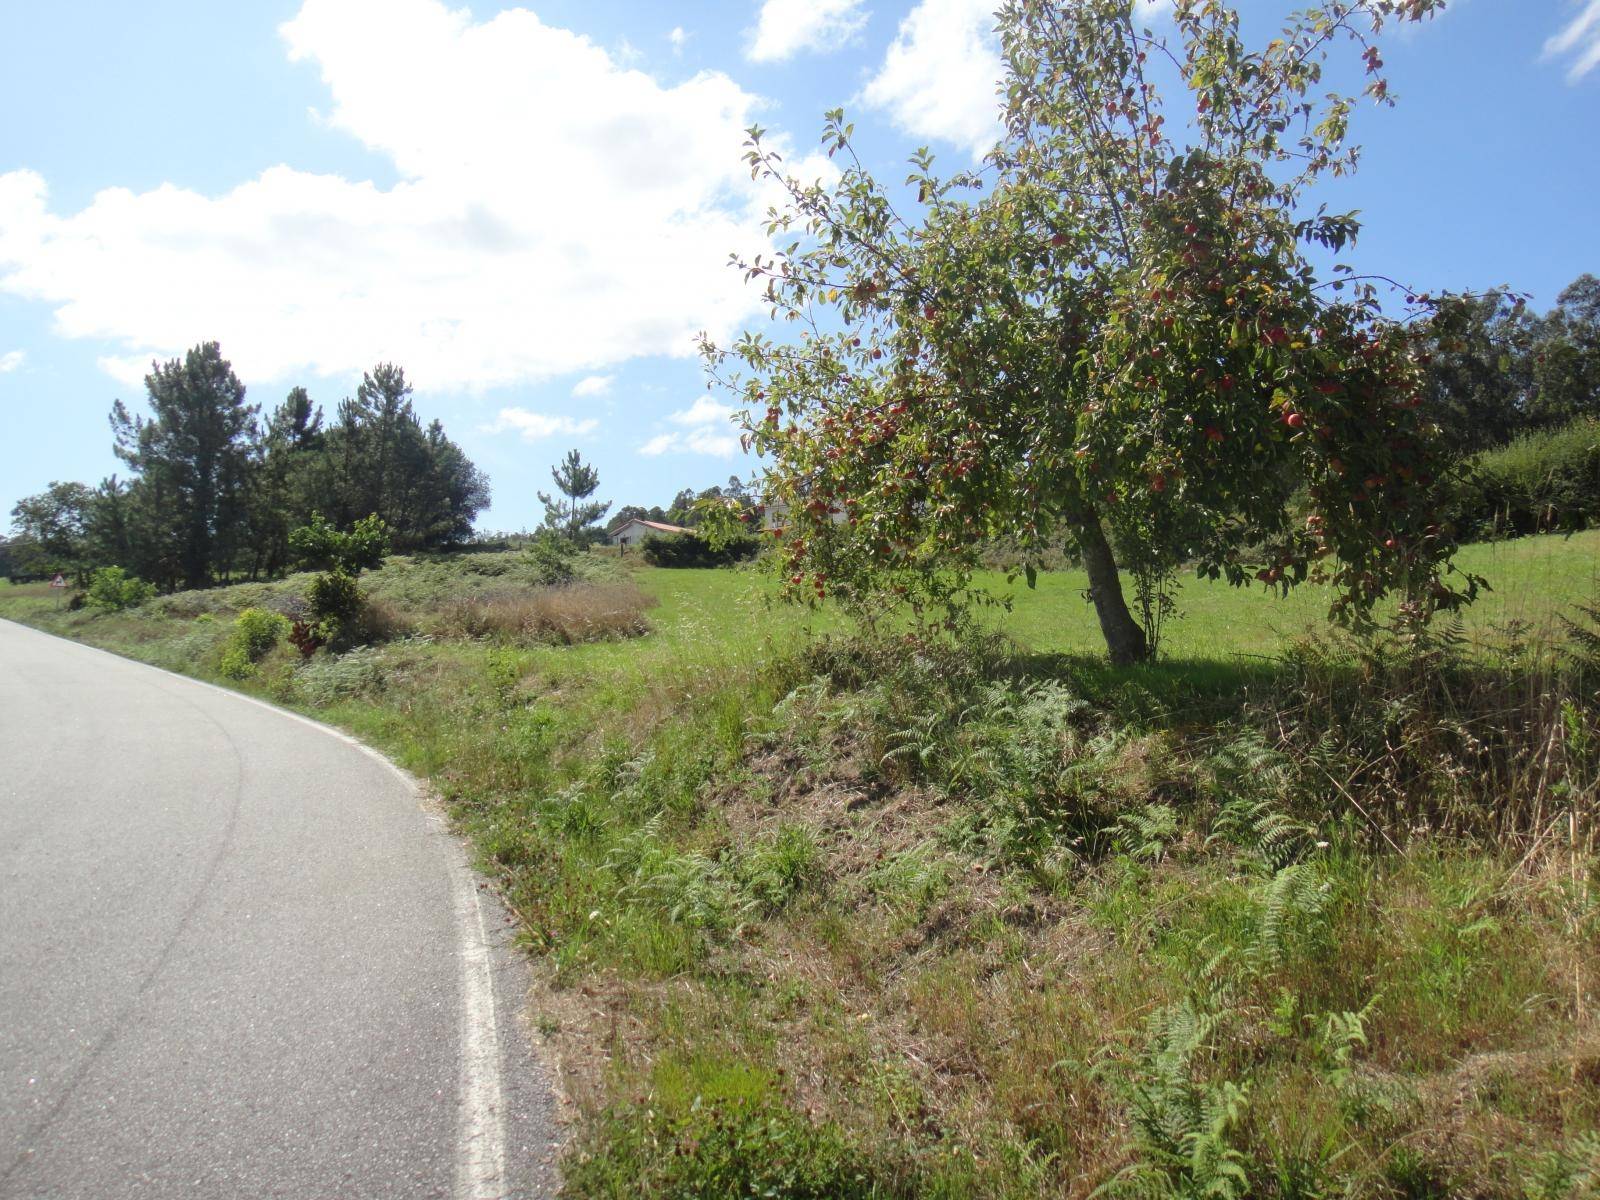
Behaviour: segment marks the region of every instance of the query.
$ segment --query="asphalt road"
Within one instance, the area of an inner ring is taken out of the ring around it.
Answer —
[[[518,1017],[526,996],[525,967],[504,946],[504,918],[409,780],[378,756],[325,727],[221,690],[0,620],[0,1197],[185,1197],[448,1197],[467,1200],[552,1194],[550,1094]]]

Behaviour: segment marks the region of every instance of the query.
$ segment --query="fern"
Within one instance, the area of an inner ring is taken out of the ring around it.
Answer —
[[[1523,1181],[1523,1189],[1526,1200],[1593,1200],[1600,1195],[1600,1134],[1591,1131],[1578,1134],[1568,1146],[1540,1155]]]
[[[1220,841],[1232,843],[1248,850],[1259,858],[1262,866],[1275,872],[1294,863],[1314,844],[1314,829],[1280,810],[1270,800],[1238,797],[1223,805],[1213,822],[1211,834],[1206,838],[1208,846]]]
[[[1343,1088],[1353,1073],[1355,1056],[1358,1048],[1367,1045],[1366,1022],[1376,1001],[1374,997],[1358,1012],[1325,1012],[1318,1034],[1318,1046],[1328,1078],[1336,1087]]]
[[[1212,754],[1207,762],[1211,791],[1220,806],[1206,845],[1222,842],[1232,843],[1256,855],[1267,870],[1276,871],[1298,860],[1314,842],[1314,829],[1284,812],[1281,800],[1291,791],[1291,767],[1284,755],[1267,744],[1257,730],[1244,731]]]
[[[1564,616],[1561,619],[1566,628],[1569,641],[1568,655],[1580,663],[1600,664],[1600,599],[1591,604],[1581,604],[1576,607],[1581,620],[1575,621]]]
[[[719,864],[703,854],[683,854],[675,852],[660,840],[661,814],[657,814],[617,842],[603,865],[617,879],[616,898],[620,904],[652,908],[676,922],[701,931],[714,932],[728,930],[749,906],[740,904]]]
[[[1166,1200],[1233,1200],[1249,1193],[1249,1160],[1234,1141],[1248,1101],[1248,1086],[1227,1081],[1207,1082],[1196,1078],[1195,1061],[1207,1050],[1220,1022],[1216,1014],[1189,1000],[1156,1013],[1147,1024],[1147,1044],[1134,1069],[1129,1100],[1135,1139],[1141,1158],[1096,1190],[1095,1196],[1162,1198]]]
[[[1259,910],[1259,924],[1250,952],[1254,965],[1264,970],[1282,966],[1288,955],[1291,940],[1300,925],[1321,916],[1327,908],[1331,897],[1331,889],[1323,873],[1312,864],[1300,863],[1281,868],[1255,889],[1254,898]]]
[[[1109,830],[1116,850],[1135,859],[1159,862],[1165,857],[1168,847],[1179,835],[1179,822],[1177,813],[1170,805],[1150,802],[1137,811],[1123,814]]]

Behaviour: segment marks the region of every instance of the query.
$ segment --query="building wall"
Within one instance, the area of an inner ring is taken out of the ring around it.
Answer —
[[[637,546],[646,538],[652,535],[667,537],[672,534],[662,531],[653,529],[637,522],[632,522],[609,535],[611,544],[623,546]]]

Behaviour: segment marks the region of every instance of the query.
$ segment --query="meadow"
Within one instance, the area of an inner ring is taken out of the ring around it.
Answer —
[[[1079,574],[1047,573],[1034,591],[993,575],[990,590],[1013,599],[957,641],[854,629],[836,610],[776,606],[768,578],[752,570],[654,570],[594,557],[578,582],[626,617],[552,639],[545,626],[463,619],[463,593],[497,604],[540,591],[517,553],[393,561],[362,581],[387,609],[390,641],[337,656],[272,647],[237,685],[352,730],[433,782],[509,904],[539,975],[537,1034],[556,1062],[574,1122],[563,1170],[571,1196],[1166,1196],[1581,1197],[1600,1189],[1600,923],[1595,824],[1600,797],[1600,615],[1600,532],[1469,546],[1459,562],[1494,586],[1470,612],[1423,640],[1342,638],[1321,621],[1325,598],[1185,584],[1161,663],[1125,672],[1106,668]],[[243,609],[292,608],[304,578],[169,596],[127,613],[68,612],[40,585],[0,588],[0,614],[210,679]]]

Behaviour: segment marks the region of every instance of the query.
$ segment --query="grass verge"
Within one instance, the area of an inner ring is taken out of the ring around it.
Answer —
[[[1480,552],[1521,564],[1496,578],[1500,608],[1426,645],[1357,646],[1290,627],[1293,610],[1196,588],[1187,605],[1208,626],[1166,666],[1114,673],[1084,655],[1072,578],[1049,576],[1008,618],[1015,641],[863,643],[828,616],[773,613],[744,572],[640,572],[637,586],[655,599],[649,635],[558,647],[440,617],[462,591],[493,598],[516,562],[392,564],[370,580],[422,635],[302,664],[286,646],[267,651],[243,685],[351,728],[434,780],[504,891],[546,976],[541,1023],[580,1117],[565,1172],[569,1194],[599,1196],[1587,1196],[1600,1180],[1600,1034],[1593,1012],[1600,951],[1594,812],[1600,783],[1600,676],[1582,641],[1565,632],[1596,571],[1583,540],[1544,539]],[[37,590],[0,590],[0,611],[176,669],[211,673],[243,607],[271,607],[272,591],[189,593],[125,615],[58,614]]]

